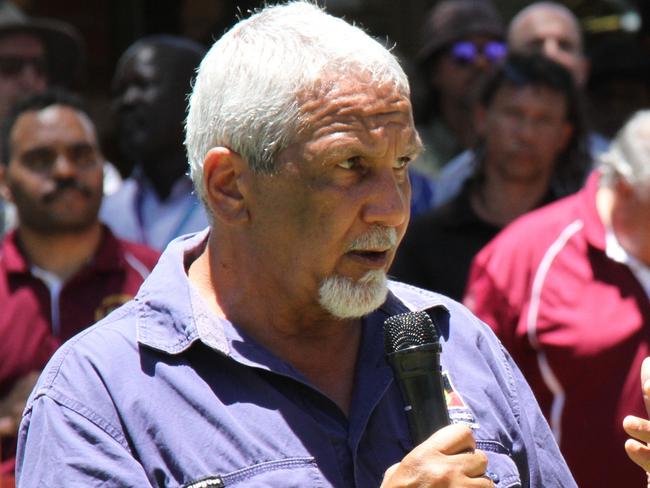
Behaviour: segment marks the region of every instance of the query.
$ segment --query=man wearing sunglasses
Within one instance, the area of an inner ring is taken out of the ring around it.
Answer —
[[[28,18],[9,2],[1,2],[0,7],[0,124],[3,124],[7,115],[16,102],[28,96],[44,92],[49,87],[70,87],[77,79],[81,66],[83,45],[79,34],[73,27],[62,22],[49,19]],[[0,198],[0,237],[13,225],[14,211]]]
[[[424,26],[422,47],[418,55],[419,66],[429,92],[429,100],[422,105],[414,108],[421,137],[425,146],[425,152],[415,165],[428,174],[435,175],[443,165],[463,150],[471,145],[474,138],[471,120],[471,100],[478,82],[487,71],[499,64],[506,54],[505,28],[497,11],[490,3],[473,0],[440,1],[431,11]]]

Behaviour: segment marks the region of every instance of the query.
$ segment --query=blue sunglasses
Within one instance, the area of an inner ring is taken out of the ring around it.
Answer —
[[[459,64],[466,65],[474,63],[480,54],[491,63],[496,63],[502,60],[507,55],[507,47],[505,43],[500,41],[490,41],[484,44],[482,47],[470,41],[458,41],[451,46],[449,52],[453,60]]]

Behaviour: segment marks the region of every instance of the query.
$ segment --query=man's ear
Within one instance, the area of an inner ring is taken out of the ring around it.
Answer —
[[[7,171],[7,167],[4,163],[0,163],[0,198],[1,198],[7,201],[12,201],[11,192],[7,184],[6,179]]]
[[[226,223],[236,223],[248,220],[247,202],[241,190],[242,179],[244,172],[248,171],[247,163],[236,153],[225,147],[214,147],[208,151],[204,160],[203,169],[203,180],[206,201],[216,219]]]

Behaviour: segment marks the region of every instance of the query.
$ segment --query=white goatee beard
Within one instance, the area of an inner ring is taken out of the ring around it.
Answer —
[[[330,276],[323,281],[319,290],[319,302],[324,309],[334,316],[341,319],[358,318],[370,313],[380,307],[385,300],[388,292],[386,273],[382,270],[371,270],[356,282],[349,278],[340,276]]]
[[[380,269],[369,271],[356,282],[350,278],[342,276],[331,276],[324,279],[319,288],[319,303],[327,311],[334,316],[341,319],[358,318],[370,313],[380,307],[385,300],[388,292],[386,272]],[[372,226],[369,231],[358,238],[348,246],[348,251],[370,251],[376,249],[384,249],[396,247],[397,241],[397,233],[394,227]]]

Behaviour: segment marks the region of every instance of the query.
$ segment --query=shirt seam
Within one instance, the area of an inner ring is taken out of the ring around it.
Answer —
[[[35,401],[41,397],[48,398],[61,406],[76,414],[96,426],[116,441],[131,454],[133,454],[124,435],[106,419],[82,403],[69,397],[57,390],[51,387],[43,387],[38,390],[32,403],[31,410]]]

